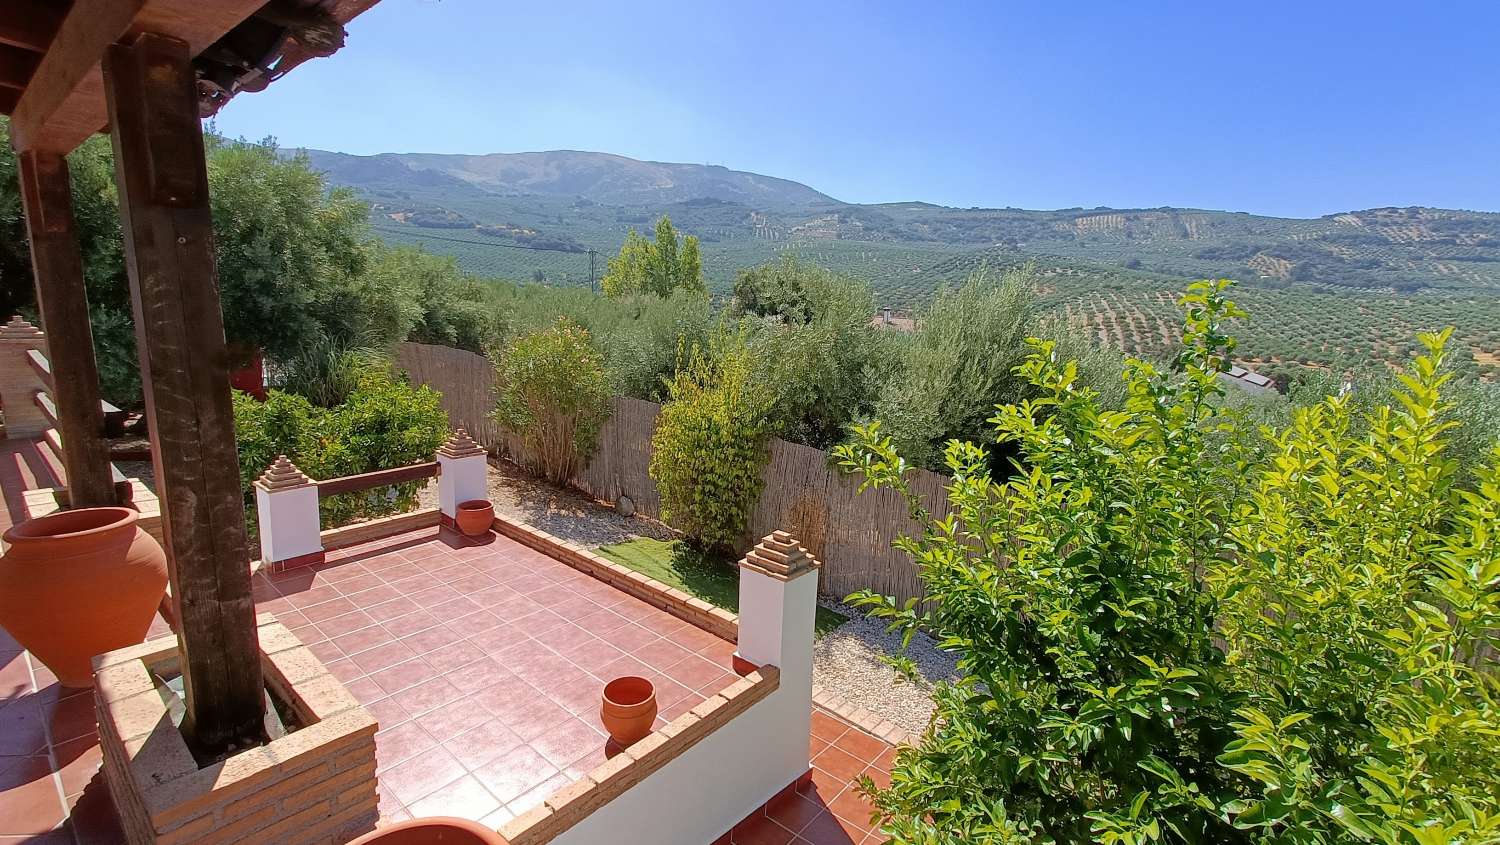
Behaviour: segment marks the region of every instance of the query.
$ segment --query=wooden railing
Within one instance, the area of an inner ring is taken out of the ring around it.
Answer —
[[[438,473],[438,464],[434,462],[423,463],[334,478],[316,482],[320,499],[337,494],[356,492],[386,486],[436,477]]]

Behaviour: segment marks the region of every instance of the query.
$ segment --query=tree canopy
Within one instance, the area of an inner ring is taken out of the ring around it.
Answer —
[[[648,240],[631,229],[617,256],[609,260],[607,272],[602,281],[604,292],[612,297],[636,293],[651,293],[665,298],[677,290],[705,292],[699,240],[691,235],[679,237],[669,218],[665,215],[657,221],[653,240]]]

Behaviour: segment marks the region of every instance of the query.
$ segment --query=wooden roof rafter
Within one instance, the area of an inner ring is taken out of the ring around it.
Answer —
[[[105,50],[114,43],[129,43],[146,31],[185,42],[198,61],[203,112],[210,115],[238,91],[256,91],[309,58],[328,55],[343,45],[343,24],[373,6],[376,0],[90,0],[6,0],[0,8],[0,112],[12,115],[11,142],[16,149],[66,153],[107,124],[101,64]]]

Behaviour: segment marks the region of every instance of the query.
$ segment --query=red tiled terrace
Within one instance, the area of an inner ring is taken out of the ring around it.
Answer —
[[[254,577],[258,611],[273,613],[319,656],[381,724],[376,738],[382,821],[443,814],[471,818],[496,828],[605,760],[606,739],[596,712],[605,680],[624,674],[645,674],[657,685],[661,725],[735,681],[730,660],[734,645],[509,538],[492,535],[479,542],[431,527],[331,552],[325,564]],[[6,636],[0,644],[0,843],[111,843],[121,841],[102,777],[90,694],[61,689],[45,668]],[[810,739],[812,783],[773,802],[736,828],[736,843],[856,843],[880,841],[868,821],[868,806],[850,782],[861,774],[887,779],[893,749],[887,743],[817,710]],[[160,620],[152,635],[167,633]]]

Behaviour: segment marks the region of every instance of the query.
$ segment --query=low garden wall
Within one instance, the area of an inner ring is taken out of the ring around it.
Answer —
[[[823,564],[823,590],[837,596],[868,588],[902,601],[923,594],[910,556],[890,546],[897,537],[920,532],[920,526],[909,519],[904,498],[888,490],[858,492],[859,478],[841,473],[827,452],[773,438],[764,477],[766,484],[752,516],[742,545],[747,549],[755,539],[780,528],[794,533]],[[661,405],[638,399],[614,397],[612,417],[602,426],[597,453],[571,483],[593,496],[610,503],[629,496],[637,513],[660,517],[660,497],[648,473],[652,437]],[[442,394],[442,404],[454,426],[463,426],[481,443],[524,464],[528,456],[517,440],[505,438],[488,416],[493,407],[493,364],[482,356],[459,349],[404,342],[398,351],[397,364],[405,369],[414,384],[427,384]],[[925,470],[913,470],[910,479],[912,488],[936,515],[946,514],[945,477]]]

